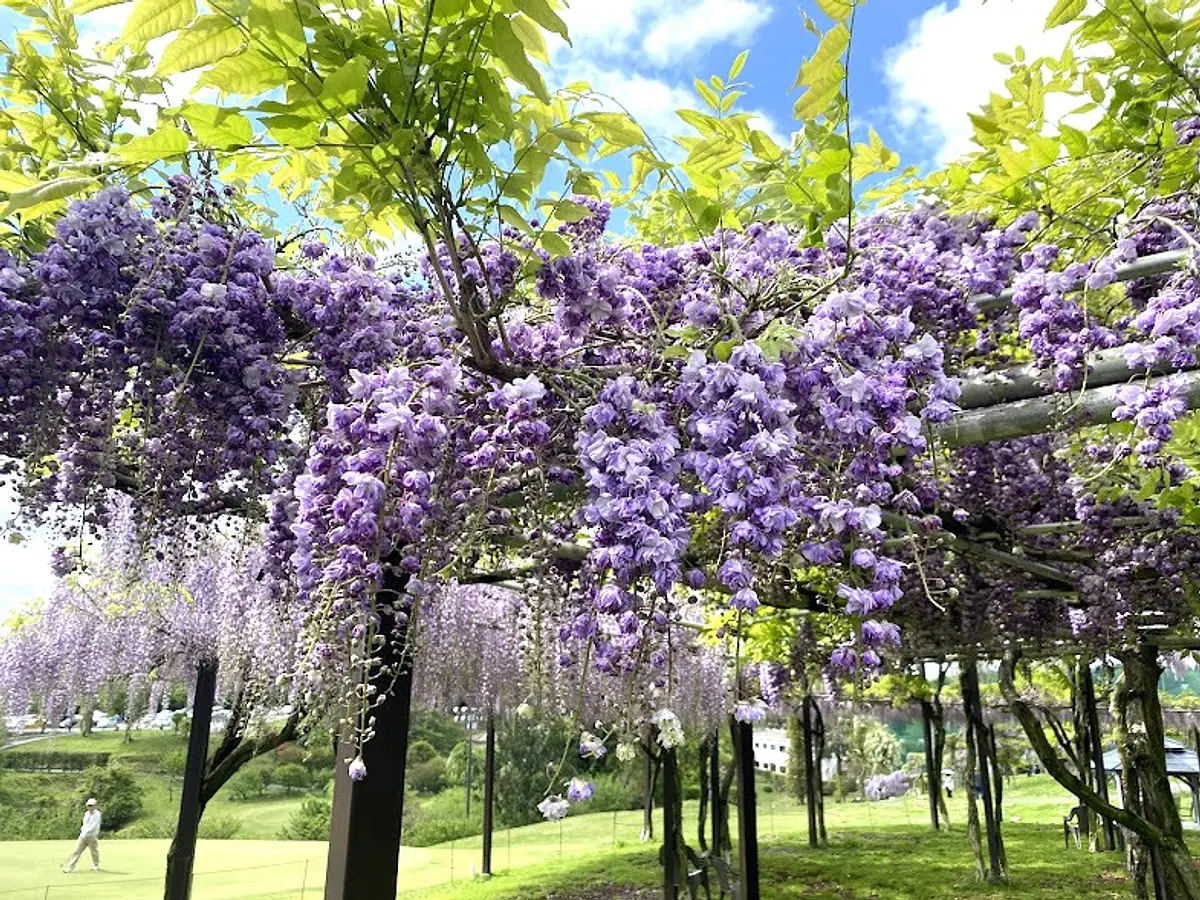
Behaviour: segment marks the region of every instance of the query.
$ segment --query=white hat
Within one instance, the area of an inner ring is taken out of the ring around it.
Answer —
[[[94,798],[89,798],[86,802],[86,806],[96,806],[98,801]]]

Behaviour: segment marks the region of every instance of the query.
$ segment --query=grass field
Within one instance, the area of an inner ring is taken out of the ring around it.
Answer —
[[[944,900],[1003,898],[1109,900],[1126,896],[1119,858],[1063,849],[1060,821],[1074,800],[1045,776],[1016,779],[1005,792],[1006,838],[1013,883],[1001,889],[975,885],[962,821],[965,809],[956,799],[953,833],[936,835],[928,830],[926,797],[917,794],[879,803],[827,803],[831,848],[812,852],[802,842],[806,812],[779,794],[759,793],[759,816],[765,897],[775,900]],[[401,856],[400,897],[424,900],[532,900],[578,885],[654,885],[660,877],[654,847],[638,843],[640,812],[578,816],[496,834],[493,864],[498,876],[487,882],[470,879],[479,862],[479,837],[425,849],[404,848]],[[150,900],[161,896],[161,877],[166,841],[103,841],[103,873],[59,873],[70,842],[0,842],[0,900]],[[236,840],[200,842],[193,896],[198,900],[316,900],[322,893],[325,847],[323,843]],[[685,809],[687,835],[694,833],[697,805],[689,802]],[[262,812],[269,820],[271,801],[264,801]],[[243,812],[256,804],[231,804]]]

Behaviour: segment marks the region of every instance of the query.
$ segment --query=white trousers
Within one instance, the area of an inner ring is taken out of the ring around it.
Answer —
[[[66,863],[64,868],[73,870],[83,853],[85,849],[90,850],[93,868],[98,868],[100,862],[97,837],[93,835],[80,836],[75,846],[73,853]]]

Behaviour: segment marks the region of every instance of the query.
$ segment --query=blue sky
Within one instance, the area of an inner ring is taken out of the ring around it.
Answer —
[[[691,88],[693,78],[725,73],[738,51],[751,50],[741,78],[754,85],[742,103],[763,116],[778,135],[793,131],[791,86],[803,56],[811,51],[814,39],[803,29],[799,8],[819,17],[814,1],[756,0],[575,0],[566,15],[574,46],[553,46],[553,81],[564,83],[581,79],[622,101],[654,137],[679,133],[674,109],[700,105]],[[1023,44],[1031,53],[1055,51],[1065,42],[1065,34],[1043,34],[1042,25],[1053,0],[870,0],[862,5],[856,17],[851,69],[852,114],[858,126],[872,125],[906,163],[926,167],[969,150],[971,133],[966,114],[979,106],[1003,82],[1005,71],[991,56]],[[36,538],[19,546],[0,541],[0,612],[45,593],[50,583],[47,543]],[[86,17],[84,37],[109,38],[117,34],[129,7],[119,6]],[[9,40],[17,19],[7,11],[0,12],[0,39]],[[185,94],[194,79],[179,77],[173,93]],[[0,496],[0,522],[12,513]]]
[[[769,118],[776,132],[787,135],[792,129],[791,107],[797,97],[791,90],[799,64],[816,41],[803,27],[800,9],[821,20],[814,0],[758,2],[754,0],[575,0],[566,16],[574,46],[556,48],[553,57],[556,81],[581,78],[623,101],[653,135],[668,135],[675,126],[674,109],[701,105],[691,89],[692,78],[725,74],[734,56],[743,48],[751,51],[741,78],[754,86],[741,103]],[[855,22],[851,64],[852,115],[859,126],[872,125],[907,164],[924,166],[959,155],[971,145],[968,115],[1004,82],[1005,70],[992,56],[1023,45],[1033,53],[1061,49],[1067,35],[1041,31],[1051,0],[869,0],[861,4]]]

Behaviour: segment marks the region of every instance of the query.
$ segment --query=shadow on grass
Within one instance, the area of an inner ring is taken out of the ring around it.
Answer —
[[[827,848],[812,850],[798,837],[761,842],[762,896],[771,900],[994,900],[1062,900],[1125,900],[1129,893],[1120,854],[1095,854],[1062,847],[1061,834],[1052,827],[1011,823],[1004,828],[1010,879],[1007,885],[990,885],[976,880],[965,829],[939,834],[925,828],[899,826],[835,835]],[[653,888],[661,884],[656,848],[643,847],[617,850],[598,858],[549,864],[501,874],[489,882],[476,882],[410,895],[423,900],[589,900],[597,896],[641,898],[635,888]]]

